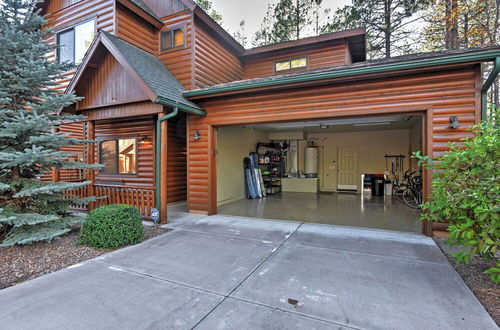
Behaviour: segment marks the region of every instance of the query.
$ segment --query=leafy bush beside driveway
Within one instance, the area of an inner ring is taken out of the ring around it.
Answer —
[[[433,171],[432,184],[432,190],[429,196],[430,202],[424,203],[422,219],[432,221],[448,221],[450,237],[446,243],[452,246],[463,246],[467,247],[452,255],[457,262],[468,262],[473,256],[478,255],[487,258],[494,258],[500,244],[500,220],[499,216],[500,204],[500,150],[499,109],[492,111],[490,119],[473,128],[475,137],[466,139],[460,144],[450,143],[450,150],[434,162],[427,156],[421,156],[418,152],[414,155],[428,168]],[[500,264],[486,271],[496,283],[500,282]]]
[[[138,209],[132,206],[126,205],[106,205],[98,208],[90,212],[81,229],[81,239],[80,243],[86,245],[97,248],[115,248],[126,245],[140,243],[144,237],[142,220]]]

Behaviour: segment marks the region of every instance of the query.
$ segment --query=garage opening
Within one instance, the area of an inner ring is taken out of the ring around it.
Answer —
[[[416,160],[411,157],[412,153],[423,149],[423,123],[421,115],[393,115],[376,117],[331,119],[297,122],[283,122],[221,127],[217,127],[217,205],[219,214],[362,227],[422,233],[419,210],[407,202],[420,196],[411,196],[411,191],[402,198],[404,184],[422,182],[420,170]]]

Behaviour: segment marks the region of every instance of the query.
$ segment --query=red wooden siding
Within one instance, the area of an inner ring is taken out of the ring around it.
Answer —
[[[389,78],[371,79],[356,82],[332,83],[328,85],[259,93],[255,92],[247,95],[222,97],[199,102],[208,113],[206,117],[190,116],[189,121],[189,136],[193,136],[196,130],[201,132],[201,139],[197,141],[189,140],[188,164],[189,168],[188,186],[189,194],[188,199],[190,210],[202,212],[215,211],[208,206],[215,196],[214,184],[209,184],[209,177],[213,179],[215,171],[212,167],[211,155],[216,146],[211,131],[211,126],[291,120],[302,120],[337,116],[378,114],[388,110],[409,107],[416,107],[424,110],[432,108],[433,115],[431,148],[434,155],[438,155],[447,149],[446,142],[456,141],[470,134],[466,128],[478,121],[479,105],[478,88],[479,66],[471,66],[454,70],[414,74]],[[455,130],[449,128],[449,118],[452,114],[458,116],[462,126]]]
[[[100,0],[74,1],[75,4],[65,7],[70,2],[66,1],[50,1],[48,7],[47,13],[49,13],[47,18],[49,22],[47,26],[53,28],[57,32],[73,26],[78,23],[93,18],[97,20],[96,25],[97,31],[102,30],[109,32],[114,32],[114,0]],[[60,80],[60,84],[56,89],[63,91],[69,83],[76,70],[76,68],[64,73]],[[47,40],[55,44],[55,34]],[[55,51],[49,55],[50,60],[55,60]]]
[[[69,133],[71,138],[83,139],[83,123],[79,122],[80,123],[75,123],[63,125],[60,126],[59,129],[61,133]],[[75,182],[83,180],[83,175],[82,170],[74,169],[61,169],[60,172],[60,180],[67,182]],[[84,157],[83,153],[84,145],[70,145],[62,148],[61,151],[74,155],[69,158],[75,160],[80,160]]]
[[[186,89],[192,89],[192,72],[193,68],[192,61],[193,37],[193,19],[191,11],[186,11],[173,15],[169,16],[163,19],[165,25],[162,31],[169,30],[175,28],[183,27],[185,36],[185,47],[179,47],[159,52],[159,59],[170,71],[184,87]],[[156,48],[159,49],[159,44]]]
[[[152,118],[146,118],[142,119],[135,119],[132,121],[121,121],[103,122],[97,121],[95,125],[95,136],[96,140],[107,138],[137,138],[145,135],[150,139],[146,142],[137,142],[137,174],[129,175],[125,175],[121,174],[115,175],[106,174],[98,172],[96,176],[97,183],[102,183],[127,186],[131,185],[148,186],[154,186],[154,122]],[[99,160],[98,149],[100,147],[96,146],[96,160]]]
[[[122,5],[118,4],[116,13],[117,27],[116,35],[120,38],[138,47],[151,53],[156,54],[158,50],[158,33],[154,27],[144,21]]]
[[[186,200],[187,187],[187,156],[186,133],[186,115],[182,114],[177,118],[168,120],[168,143],[167,152],[168,156],[167,167],[167,179],[168,183],[167,188],[167,199],[169,203],[173,202],[184,201]]]
[[[194,72],[194,84],[196,88],[201,88],[223,83],[229,82],[241,79],[243,72],[242,65],[238,57],[229,51],[218,41],[201,25],[196,23],[194,58],[195,63]]]
[[[114,105],[147,100],[148,98],[141,88],[110,53],[106,52],[102,57],[96,60],[97,69],[87,69],[75,89],[75,94],[86,97],[77,103],[77,109],[82,110],[102,106],[110,106]]]
[[[277,51],[271,54],[255,56],[251,58],[243,59],[244,63],[243,68],[244,71],[243,76],[244,79],[249,79],[277,74],[283,74],[330,67],[348,64],[350,63],[348,53],[347,43],[342,40],[337,42],[331,42],[326,45],[313,46],[309,46],[305,49],[297,49]],[[284,60],[288,60],[305,57],[308,59],[308,66],[307,68],[276,72],[274,71],[276,62]]]

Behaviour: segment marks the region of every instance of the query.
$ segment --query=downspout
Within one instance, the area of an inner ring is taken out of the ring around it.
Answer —
[[[160,212],[161,206],[160,195],[161,175],[160,170],[161,172],[161,135],[162,131],[161,124],[164,121],[172,118],[176,116],[179,112],[179,107],[175,106],[172,112],[158,119],[156,125],[156,130],[155,153],[155,174],[156,180],[155,193],[156,209]]]
[[[500,57],[496,57],[495,59],[494,66],[489,76],[486,80],[481,90],[481,119],[486,121],[487,117],[487,93],[489,89],[490,88],[500,72]]]

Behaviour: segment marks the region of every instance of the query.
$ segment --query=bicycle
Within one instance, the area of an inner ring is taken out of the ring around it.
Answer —
[[[403,178],[407,183],[402,183],[395,188],[394,194],[399,201],[405,204],[409,207],[415,209],[420,209],[423,200],[422,187],[422,179],[420,175],[416,175],[416,172],[412,172],[406,171]]]

